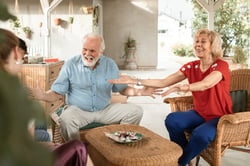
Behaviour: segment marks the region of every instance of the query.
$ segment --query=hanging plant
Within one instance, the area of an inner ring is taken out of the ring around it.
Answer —
[[[70,16],[68,19],[68,22],[71,24],[73,24],[74,20],[74,17]]]
[[[93,24],[96,28],[98,26],[99,16],[99,7],[97,6],[94,7],[93,16]]]
[[[69,24],[73,24],[74,20],[74,17],[72,16],[73,14],[73,8],[74,4],[73,6],[73,0],[69,0],[69,12],[68,10],[69,14],[68,21]]]
[[[90,6],[88,7],[81,7],[80,9],[83,13],[84,14],[92,14],[94,9],[92,8],[94,7]]]
[[[11,20],[9,21],[11,25],[12,29],[15,29],[13,30],[20,28],[21,26],[20,20],[18,18],[15,20]]]
[[[30,39],[32,36],[32,31],[30,27],[26,26],[27,27],[23,27],[22,29],[25,34],[26,38]]]
[[[54,20],[54,24],[57,26],[61,24],[62,20],[59,18],[55,18]]]

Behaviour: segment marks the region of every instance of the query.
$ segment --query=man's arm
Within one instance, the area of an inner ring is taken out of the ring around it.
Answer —
[[[140,88],[135,88],[128,86],[127,88],[120,92],[120,94],[127,96],[150,96],[154,98],[153,93],[154,95],[155,89],[156,88],[149,87],[145,87],[138,89]]]
[[[41,91],[43,90],[37,89],[29,89],[31,90],[31,94],[30,96],[35,99],[44,101],[49,102],[54,102],[60,99],[61,98],[63,98],[63,95],[57,93],[51,90],[49,90],[45,92]]]

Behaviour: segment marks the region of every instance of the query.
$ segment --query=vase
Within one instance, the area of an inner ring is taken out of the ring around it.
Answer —
[[[127,54],[125,63],[125,68],[131,70],[137,69],[136,58],[135,56],[136,48],[134,47],[130,48],[127,48],[126,54],[126,56]]]

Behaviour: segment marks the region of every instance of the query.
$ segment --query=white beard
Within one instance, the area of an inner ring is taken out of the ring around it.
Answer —
[[[96,57],[96,58],[91,56],[83,55],[82,60],[85,66],[91,67],[95,66],[100,57],[101,56]],[[91,61],[88,61],[89,58]]]

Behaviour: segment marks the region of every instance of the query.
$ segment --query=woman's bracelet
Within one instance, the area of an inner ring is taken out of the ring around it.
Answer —
[[[141,80],[138,78],[137,77],[137,81],[136,85],[138,86],[142,86]]]

